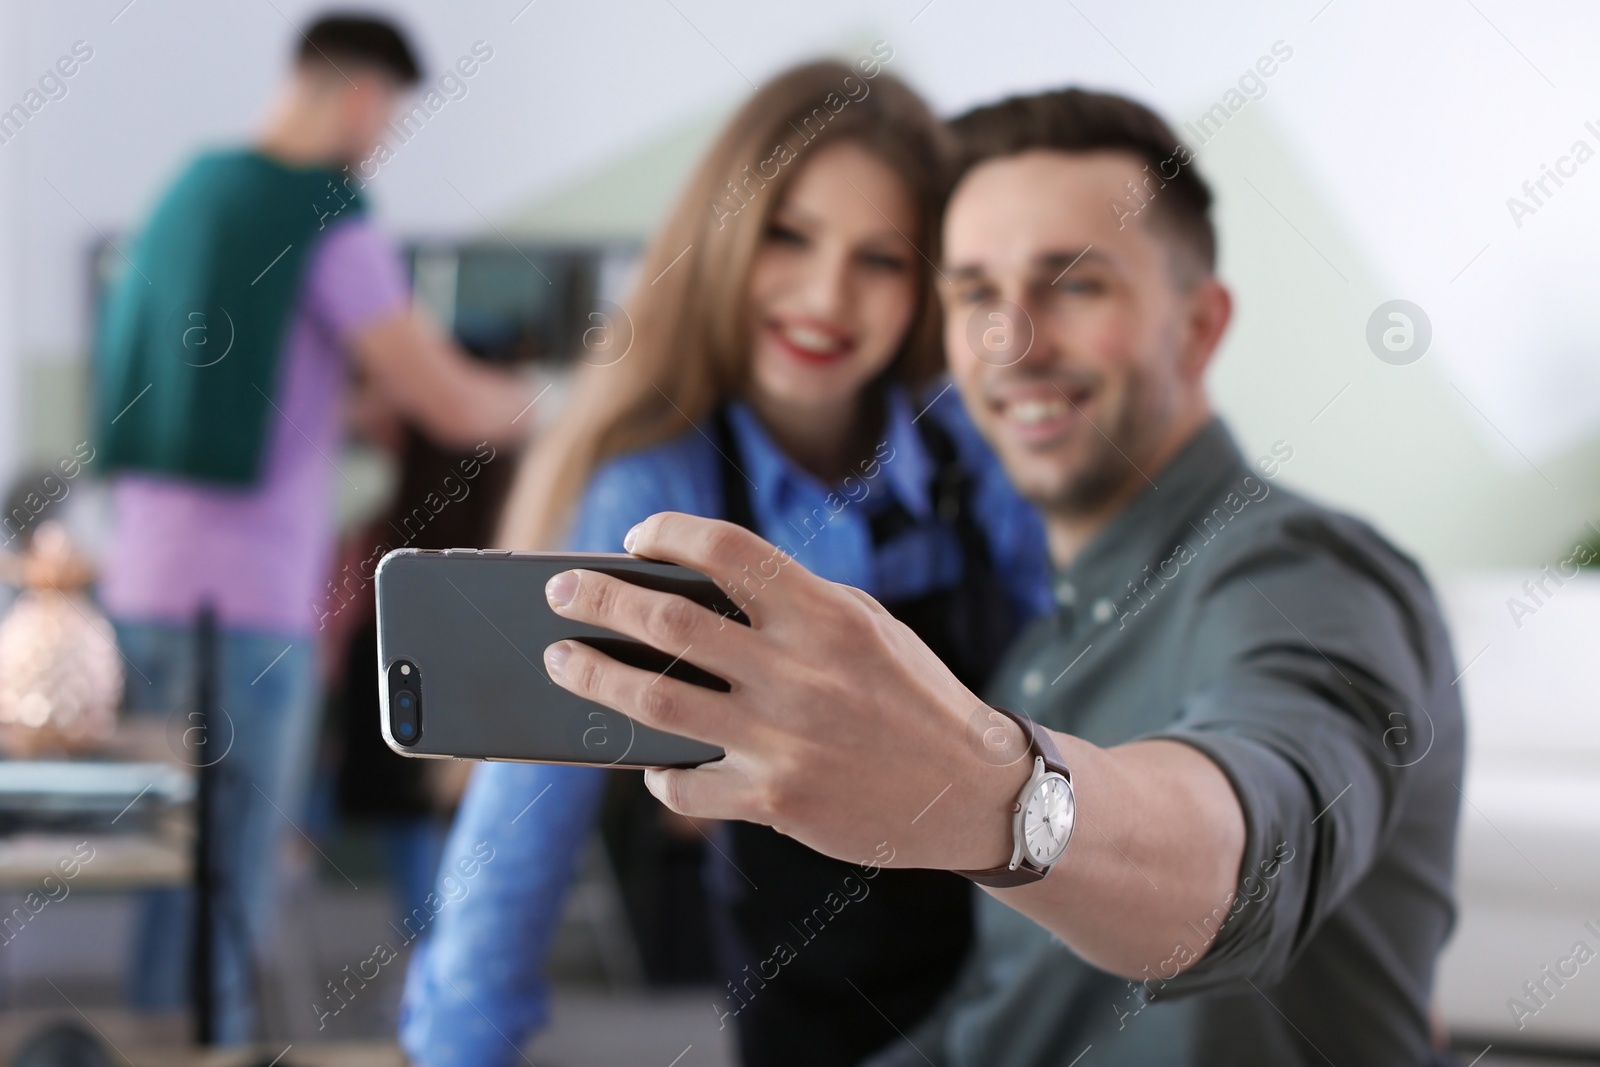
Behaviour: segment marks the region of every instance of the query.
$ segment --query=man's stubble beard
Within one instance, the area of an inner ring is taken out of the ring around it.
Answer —
[[[1149,375],[1136,370],[1127,377],[1124,396],[1110,420],[1094,423],[1081,411],[1088,443],[1081,460],[1057,485],[1032,487],[1020,491],[1024,497],[1048,517],[1076,519],[1097,515],[1113,502],[1136,491],[1131,484],[1149,485],[1146,460],[1171,423],[1175,409],[1170,397],[1163,397]]]

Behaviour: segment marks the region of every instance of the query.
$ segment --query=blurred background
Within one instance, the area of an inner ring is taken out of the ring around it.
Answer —
[[[468,350],[490,362],[569,361],[595,307],[626,298],[636,253],[722,120],[773,72],[813,56],[855,57],[880,40],[894,49],[888,66],[946,115],[1007,94],[1072,84],[1123,91],[1156,106],[1191,145],[1217,194],[1222,267],[1238,312],[1212,376],[1213,392],[1249,455],[1290,445],[1283,481],[1371,519],[1431,571],[1451,615],[1471,731],[1460,854],[1461,921],[1440,970],[1440,1005],[1464,1062],[1600,1061],[1600,967],[1584,967],[1535,1017],[1518,1020],[1507,1001],[1581,940],[1600,948],[1600,581],[1587,574],[1526,589],[1600,536],[1600,254],[1600,8],[1575,2],[1311,0],[1227,4],[853,0],[758,6],[723,0],[470,0],[386,3],[424,55],[424,85],[480,41],[493,51],[461,93],[395,147],[366,192],[383,227],[403,239],[413,288]],[[88,441],[86,358],[97,292],[153,199],[193,150],[248,137],[316,5],[288,0],[88,0],[64,6],[0,0],[0,109],[12,107],[62,55],[92,53],[44,106],[0,123],[0,485],[24,487]],[[394,758],[359,749],[377,697],[330,682],[314,818],[301,831],[290,922],[264,988],[279,1044],[334,1038],[353,1062],[396,1062],[391,1043],[402,967],[391,966],[322,1034],[306,1004],[346,964],[365,958],[417,876],[450,801],[419,780],[412,801],[362,810],[362,761]],[[612,851],[591,853],[562,938],[557,1028],[534,1051],[563,1063],[727,1063],[727,1039],[651,899],[632,899],[615,860],[634,854],[612,833]],[[118,1000],[135,884],[186,876],[182,848],[152,861],[131,853],[125,871],[107,862],[0,948],[0,1057],[34,1026],[57,1016],[87,1019],[130,1052],[184,1043],[187,1021],[132,1016]],[[338,506],[347,560],[368,554],[373,525],[409,510],[455,460],[414,443],[389,450],[353,443],[339,459]],[[483,541],[512,468],[509,458],[491,465],[471,504],[429,534],[428,548]],[[103,532],[105,503],[90,459],[55,508],[91,557]],[[43,836],[0,835],[0,906],[8,915],[33,884]],[[1403,352],[1376,344],[1398,299],[1414,333]],[[58,783],[13,779],[7,803],[38,806]],[[326,657],[370,663],[352,623]],[[1241,92],[1240,77],[1263,55],[1279,56],[1277,71]],[[182,776],[154,791],[176,811],[192,800]],[[672,870],[671,842],[657,842],[656,872]],[[397,850],[390,831],[422,827]]]

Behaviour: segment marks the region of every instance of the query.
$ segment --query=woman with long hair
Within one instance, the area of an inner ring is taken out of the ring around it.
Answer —
[[[938,302],[932,285],[945,187],[943,130],[917,95],[885,73],[882,52],[853,66],[824,61],[789,70],[754,95],[723,129],[644,258],[619,348],[580,372],[569,413],[521,471],[500,539],[503,547],[617,551],[628,528],[658,510],[717,516],[752,528],[819,575],[864,589],[919,634],[968,686],[979,687],[1020,622],[1047,606],[1044,540],[1038,519],[1014,493],[943,382]],[[707,876],[718,962],[725,981],[716,1015],[736,1028],[745,1064],[854,1064],[914,1025],[950,985],[971,941],[971,886],[951,873],[882,868],[883,855],[848,864],[821,856],[766,827],[733,822],[711,826]],[[426,1067],[513,1063],[517,1040],[546,1021],[546,992],[540,973],[578,850],[591,830],[605,775],[599,768],[501,764],[479,766],[457,816],[442,871],[465,861],[475,870],[463,901],[441,910],[411,965],[402,1015],[402,1043]]]

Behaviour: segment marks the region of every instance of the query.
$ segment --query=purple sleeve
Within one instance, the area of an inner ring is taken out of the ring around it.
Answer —
[[[408,306],[410,296],[399,249],[368,217],[359,217],[334,225],[321,239],[311,255],[306,274],[305,301],[313,313],[330,328],[341,344],[365,327]]]

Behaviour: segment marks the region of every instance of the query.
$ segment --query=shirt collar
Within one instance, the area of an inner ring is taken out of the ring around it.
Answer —
[[[1214,416],[1163,469],[1149,476],[1149,485],[1087,545],[1071,565],[1056,570],[1059,577],[1073,576],[1097,585],[1107,581],[1118,585],[1127,573],[1136,572],[1153,557],[1174,547],[1173,538],[1183,536],[1175,525],[1197,508],[1201,502],[1217,494],[1248,472],[1242,455],[1225,423]]]
[[[873,458],[862,457],[865,464],[876,460],[877,473],[872,485],[883,485],[916,519],[925,519],[933,513],[930,495],[931,460],[915,423],[906,391],[897,385],[886,389],[883,441]],[[729,425],[739,449],[745,475],[754,486],[752,493],[782,507],[798,492],[810,501],[825,497],[834,490],[794,463],[774,441],[752,409],[743,400],[734,400],[727,406]]]

